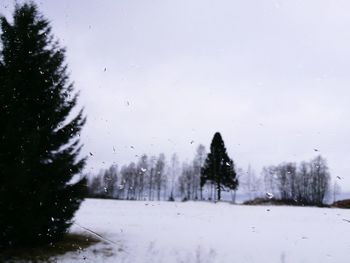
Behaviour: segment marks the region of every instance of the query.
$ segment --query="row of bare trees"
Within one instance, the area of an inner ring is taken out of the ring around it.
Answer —
[[[177,154],[173,154],[168,163],[164,154],[149,157],[146,155],[142,155],[137,162],[133,162],[120,168],[116,165],[112,165],[109,169],[101,170],[98,174],[86,176],[89,178],[88,186],[89,190],[89,195],[93,197],[110,198],[128,200],[173,200],[177,199],[186,200],[196,200],[202,198],[200,187],[200,173],[206,157],[206,151],[204,145],[198,145],[194,159],[190,162],[184,162],[181,167]]]
[[[165,194],[168,180],[165,168],[165,158],[164,154],[161,154],[157,157],[154,156],[150,157],[146,155],[142,155],[139,159],[137,163],[132,162],[128,165],[122,166],[120,170],[117,165],[112,165],[109,169],[101,170],[98,174],[89,179],[89,192],[90,196],[111,198],[133,200],[142,200],[146,199],[151,200],[162,200],[162,194]]]
[[[336,199],[336,195],[340,190],[336,182],[332,187],[331,184],[331,179],[326,160],[322,156],[318,156],[308,162],[302,162],[299,164],[287,162],[272,166],[264,167],[260,177],[256,176],[253,170],[249,166],[246,172],[239,172],[243,188],[250,199],[264,195],[272,196],[279,199],[290,200],[300,204],[311,205],[319,205],[323,204],[330,193],[333,193],[333,199]]]
[[[298,166],[294,163],[284,163],[277,166],[271,166],[263,169],[264,181],[268,191],[275,192],[277,191],[277,195],[282,199],[294,200],[303,204],[316,205],[323,204],[327,194],[330,189],[330,174],[325,158],[318,156],[309,162],[301,162]]]

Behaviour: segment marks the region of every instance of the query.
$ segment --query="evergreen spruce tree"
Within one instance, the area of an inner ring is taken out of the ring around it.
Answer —
[[[226,151],[226,149],[220,133],[216,132],[214,136],[210,148],[210,152],[208,154],[203,167],[201,171],[201,175],[200,184],[202,188],[208,180],[215,185],[217,193],[218,200],[222,199],[221,198],[221,191],[229,189],[230,190],[235,190],[238,186],[238,181],[236,177],[236,174],[233,161],[229,157]]]
[[[9,22],[4,16],[0,17],[1,28],[0,61],[0,247],[13,245],[40,244],[54,242],[60,239],[71,225],[74,214],[83,199],[86,189],[85,179],[75,180],[85,164],[85,158],[79,158],[81,147],[79,140],[79,133],[86,120],[81,110],[75,115],[71,113],[77,102],[77,95],[74,91],[67,74],[67,67],[64,61],[65,57],[65,50],[59,47],[58,42],[54,39],[49,22],[40,15],[35,4],[31,2],[16,6],[13,16],[13,21]]]

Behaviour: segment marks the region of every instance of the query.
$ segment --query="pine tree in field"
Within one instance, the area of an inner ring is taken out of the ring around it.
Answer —
[[[208,154],[203,167],[201,171],[201,177],[200,184],[202,188],[208,181],[215,185],[217,193],[217,199],[220,200],[221,198],[221,191],[229,189],[230,190],[235,190],[238,186],[238,181],[236,177],[236,174],[233,161],[229,157],[226,151],[226,149],[220,133],[215,133],[210,148],[210,153]]]
[[[6,246],[28,244],[39,244],[57,241],[62,237],[72,223],[72,219],[85,194],[85,180],[77,180],[72,177],[79,174],[85,163],[85,159],[78,157],[81,149],[79,134],[85,121],[81,111],[74,115],[72,111],[77,102],[77,95],[74,91],[67,74],[67,67],[64,61],[65,57],[65,50],[59,47],[52,34],[49,22],[40,15],[35,4],[29,3],[16,6],[13,16],[13,21],[9,22],[5,17],[0,17],[1,28],[0,57],[0,246]]]

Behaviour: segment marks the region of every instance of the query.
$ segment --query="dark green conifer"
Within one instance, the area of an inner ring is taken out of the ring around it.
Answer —
[[[226,149],[220,133],[216,132],[214,136],[210,148],[210,153],[208,153],[206,160],[203,167],[201,171],[201,178],[200,183],[202,188],[208,181],[215,185],[217,193],[217,199],[220,200],[221,198],[221,190],[235,190],[238,186],[238,181],[236,177],[236,174],[233,161],[229,157],[226,151]]]
[[[31,2],[16,6],[13,16],[13,21],[9,22],[4,16],[0,17],[1,28],[0,59],[0,246],[54,242],[60,239],[71,225],[74,214],[78,208],[85,194],[85,180],[76,179],[85,164],[85,158],[79,158],[81,147],[79,140],[79,134],[85,122],[82,110],[75,114],[71,114],[77,103],[77,96],[69,79],[65,62],[65,50],[59,47],[58,42],[54,39],[49,22],[40,15],[35,4]]]

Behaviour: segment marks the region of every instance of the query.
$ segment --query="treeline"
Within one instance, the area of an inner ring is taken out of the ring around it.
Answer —
[[[109,198],[128,200],[167,200],[172,201],[179,199],[184,201],[189,200],[221,200],[222,196],[222,191],[229,192],[235,192],[238,186],[238,181],[233,160],[228,155],[221,135],[217,131],[214,135],[210,148],[210,152],[207,154],[204,145],[198,145],[193,161],[183,163],[180,168],[178,157],[174,153],[168,164],[163,153],[157,157],[153,156],[142,155],[137,162],[133,162],[120,168],[116,165],[111,166],[109,169],[100,171],[99,174],[92,176],[85,176],[89,178],[88,186],[90,197]],[[236,196],[232,193],[232,197]]]
[[[200,181],[201,171],[207,154],[204,145],[199,145],[193,160],[189,162],[184,162],[181,166],[177,155],[173,154],[168,163],[164,154],[160,154],[157,156],[149,156],[145,154],[141,156],[137,162],[132,162],[121,167],[114,165],[105,170],[101,170],[98,174],[87,176],[88,180],[89,197],[112,198],[126,200],[173,200],[177,199],[184,200],[196,200],[204,198],[200,186]]]
[[[290,162],[282,163],[278,165],[274,165],[263,168],[260,177],[256,176],[253,170],[249,166],[246,172],[240,171],[239,173],[243,188],[248,195],[250,199],[261,197],[273,198],[283,200],[302,205],[319,205],[324,204],[327,198],[331,198],[330,194],[333,194],[333,201],[336,201],[336,196],[340,191],[339,185],[335,182],[331,186],[331,178],[328,166],[326,161],[322,156],[318,156],[308,162],[304,161],[298,164]]]
[[[203,145],[199,145],[192,161],[180,164],[177,155],[173,154],[169,162],[167,162],[164,154],[153,156],[142,155],[137,162],[132,162],[119,168],[116,164],[106,170],[102,170],[96,175],[89,176],[89,197],[112,198],[126,200],[167,200],[171,201],[178,200],[221,200],[223,192],[230,192],[231,196],[226,194],[223,199],[235,202],[236,192],[239,184],[250,200],[259,197],[272,198],[284,201],[288,204],[292,203],[303,205],[320,205],[324,203],[327,195],[330,191],[330,173],[325,159],[320,155],[308,162],[302,162],[298,164],[289,162],[263,168],[260,177],[256,176],[253,170],[249,166],[246,172],[241,169],[235,167],[234,162],[228,155],[220,133],[215,133],[208,153]],[[334,188],[334,199],[335,201],[336,190],[335,183]]]
[[[280,198],[284,200],[293,200],[299,203],[307,205],[322,205],[330,189],[330,173],[325,159],[320,156],[318,156],[309,162],[302,162],[298,165],[294,163],[285,163],[275,166],[270,166],[263,169],[263,176],[267,191],[274,193]]]

